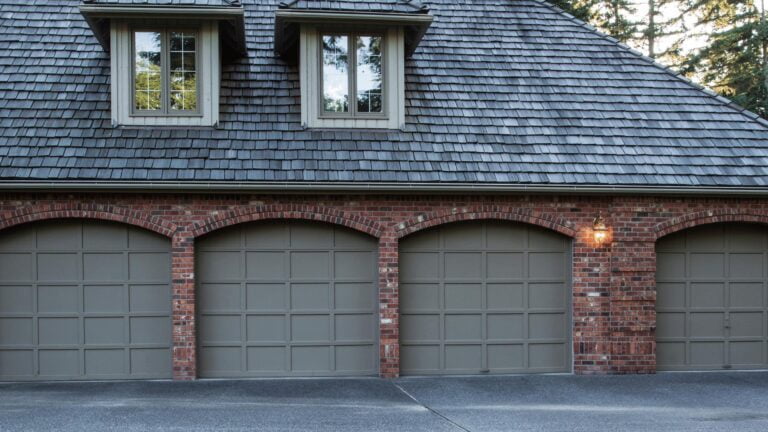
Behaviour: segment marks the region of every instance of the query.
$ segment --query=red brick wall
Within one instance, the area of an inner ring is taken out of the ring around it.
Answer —
[[[573,238],[573,327],[574,369],[576,373],[651,373],[655,371],[655,281],[655,240],[663,235],[701,224],[731,221],[768,223],[768,200],[754,199],[643,197],[510,196],[492,195],[463,196],[264,195],[0,194],[0,229],[37,220],[61,218],[96,218],[134,224],[172,238],[174,374],[175,379],[193,379],[196,375],[194,247],[196,237],[230,225],[257,220],[287,218],[314,220],[343,225],[379,238],[379,274],[381,313],[381,375],[396,376],[399,368],[398,319],[398,240],[413,232],[440,224],[472,219],[500,219],[543,226]],[[598,212],[602,213],[610,230],[609,241],[602,248],[592,239],[591,224]]]

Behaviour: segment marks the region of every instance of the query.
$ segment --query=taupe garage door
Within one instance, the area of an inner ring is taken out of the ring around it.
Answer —
[[[271,221],[241,225],[213,233],[198,242],[199,365],[200,375],[204,377],[357,375],[371,375],[377,372],[378,347],[376,264],[377,241],[369,236],[341,227],[316,223]]]
[[[754,369],[768,367],[766,352],[766,296],[766,261],[768,254],[768,229],[762,226],[745,224],[715,224],[689,229],[660,239],[657,244],[657,369],[663,370]]]
[[[452,224],[417,233],[402,240],[400,248],[401,372],[405,374],[444,374],[562,372],[570,371],[569,256],[570,241],[561,235],[526,225],[500,222],[467,222]]]
[[[170,241],[154,233],[115,223],[93,221],[61,220],[27,225],[0,232],[0,380],[167,378],[171,376],[171,340]]]

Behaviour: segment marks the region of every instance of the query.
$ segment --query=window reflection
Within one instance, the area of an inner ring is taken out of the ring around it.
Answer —
[[[161,53],[161,34],[158,32],[135,32],[135,97],[135,109],[140,110],[159,110],[162,108],[161,99],[162,88]]]
[[[348,36],[326,35],[322,37],[323,51],[323,109],[327,112],[345,113],[349,111],[349,81],[348,68],[349,64],[348,53]]]
[[[356,38],[357,61],[356,66],[357,104],[357,111],[363,113],[378,113],[382,112],[382,61],[381,46],[382,38],[377,36],[361,36]]]

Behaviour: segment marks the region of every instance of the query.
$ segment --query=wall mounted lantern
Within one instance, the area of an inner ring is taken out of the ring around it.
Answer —
[[[598,245],[602,245],[607,240],[608,236],[608,229],[602,216],[600,212],[593,222],[593,233],[595,241]]]

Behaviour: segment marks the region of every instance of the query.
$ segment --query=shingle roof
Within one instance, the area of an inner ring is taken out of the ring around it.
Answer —
[[[406,126],[403,131],[303,130],[300,125],[298,70],[274,57],[272,42],[274,15],[279,0],[244,0],[249,56],[222,68],[221,121],[219,129],[123,129],[110,126],[109,59],[79,14],[76,0],[0,0],[0,180],[194,181],[329,182],[457,182],[515,184],[718,186],[768,186],[768,128],[764,121],[695,86],[538,0],[424,0],[435,20],[414,55],[406,64]]]

